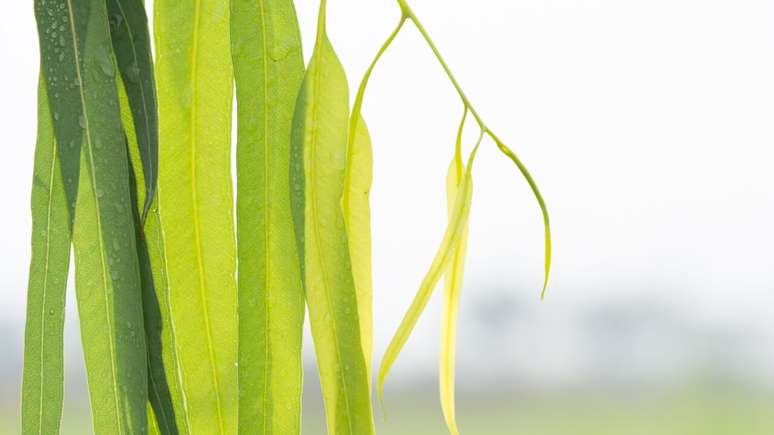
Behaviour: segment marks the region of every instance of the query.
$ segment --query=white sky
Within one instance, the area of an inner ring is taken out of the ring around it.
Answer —
[[[679,311],[723,322],[769,324],[774,313],[774,174],[774,2],[746,0],[654,0],[646,2],[613,0],[411,1],[487,124],[523,158],[540,185],[552,213],[555,242],[555,265],[548,301],[540,308],[586,306],[612,300],[655,299]],[[445,220],[444,178],[462,106],[413,27],[408,26],[373,75],[364,110],[374,141],[376,165],[373,195],[377,348],[380,353],[415,291],[441,237]],[[0,31],[0,116],[5,142],[0,172],[4,209],[0,217],[0,326],[21,332],[29,255],[29,203],[35,130],[37,63],[37,39],[30,1],[5,4],[5,19]],[[538,206],[512,164],[489,143],[482,149],[477,166],[465,302],[476,298],[477,285],[495,285],[537,300],[542,270],[542,230]],[[370,58],[399,18],[393,0],[331,0],[329,8],[329,33],[355,87]],[[311,52],[317,1],[301,0],[296,2],[304,31],[305,55]],[[419,328],[438,328],[424,321]]]

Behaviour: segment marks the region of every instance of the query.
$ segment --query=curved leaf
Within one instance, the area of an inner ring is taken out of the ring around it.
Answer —
[[[544,281],[541,293],[541,299],[545,297],[551,268],[552,252],[552,244],[549,213],[546,204],[536,183],[526,167],[512,150],[511,150],[496,136],[489,131],[489,134],[495,142],[500,151],[508,157],[517,167],[528,183],[540,207],[544,223],[545,252],[544,263]]]
[[[464,238],[470,210],[472,194],[472,167],[478,148],[477,144],[468,160],[461,184],[457,192],[453,208],[445,234],[428,272],[425,276],[413,301],[383,356],[377,380],[378,396],[382,399],[384,382],[389,371],[409,337],[444,271],[453,260],[455,252]]]
[[[362,346],[358,314],[358,303],[352,272],[346,229],[341,205],[347,156],[348,90],[346,75],[325,33],[325,0],[321,2],[316,45],[297,101],[293,135],[293,158],[296,162],[292,168],[294,222],[302,227],[297,227],[298,243],[304,263],[305,289],[327,417],[328,433],[340,435],[366,435],[374,433],[369,384]],[[298,193],[300,185],[304,190],[303,204]],[[303,209],[303,217],[298,216]]]

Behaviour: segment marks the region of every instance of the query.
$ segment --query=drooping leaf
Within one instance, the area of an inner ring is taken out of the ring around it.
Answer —
[[[164,265],[163,249],[158,218],[157,201],[154,197],[145,220],[140,219],[144,209],[147,191],[144,184],[143,168],[141,156],[141,149],[135,130],[132,111],[123,81],[118,77],[121,114],[127,141],[131,173],[130,177],[133,199],[135,228],[142,289],[143,310],[148,358],[149,433],[163,435],[188,433],[187,424],[184,418],[182,398],[178,381],[178,368],[174,344],[174,337],[169,326],[169,313]]]
[[[352,115],[357,116],[357,120],[350,120],[350,130],[344,191],[342,199],[342,208],[347,231],[348,243],[357,298],[361,340],[368,378],[370,386],[371,374],[373,321],[372,306],[373,302],[372,289],[371,222],[369,195],[372,183],[373,161],[371,140],[366,124],[359,112]]]
[[[231,0],[231,40],[237,95],[238,124],[237,143],[237,204],[239,323],[239,434],[290,435],[300,433],[302,374],[301,351],[305,305],[290,204],[290,138],[295,103],[304,73],[300,34],[292,0]]]
[[[304,224],[297,232],[304,265],[304,283],[327,417],[328,433],[340,435],[368,435],[374,433],[369,384],[360,331],[357,299],[341,203],[347,159],[348,91],[346,76],[325,32],[325,0],[321,2],[316,44],[299,95],[294,119],[293,144],[294,172],[303,169],[303,175],[292,173],[294,222]],[[303,179],[304,205],[299,204],[298,185]],[[303,218],[298,217],[303,209]]]
[[[31,202],[32,218],[32,254],[28,286],[22,394],[22,433],[27,434],[46,434],[59,433],[63,400],[63,332],[65,309],[65,297],[70,256],[71,231],[67,200],[64,187],[45,84],[41,78],[38,94],[38,128]]]
[[[370,193],[373,177],[373,151],[369,133],[361,112],[367,86],[376,65],[402,29],[405,20],[403,16],[398,24],[379,49],[360,82],[355,98],[349,121],[347,140],[347,163],[345,172],[344,191],[342,199],[342,208],[347,231],[352,269],[358,303],[358,313],[360,324],[362,345],[370,389],[372,375],[373,341],[373,304],[370,205]]]
[[[455,356],[457,321],[467,245],[468,227],[467,222],[460,240],[454,251],[444,279],[443,316],[441,334],[440,359],[439,370],[441,403],[444,416],[447,426],[451,434],[455,435],[459,433],[456,420],[455,401]],[[449,167],[447,175],[447,206],[449,219],[453,219],[455,199],[462,183],[465,170],[461,154],[462,134],[468,112],[466,108],[461,121],[456,140],[454,157]]]
[[[547,290],[551,267],[552,253],[552,245],[550,223],[549,215],[546,204],[540,191],[535,181],[526,167],[512,150],[505,145],[497,136],[490,132],[489,134],[495,142],[500,151],[508,157],[517,167],[528,183],[540,207],[544,223],[545,254],[544,259],[544,281],[541,293],[541,299],[545,297],[546,290]]]
[[[74,232],[77,296],[95,433],[102,434],[146,433],[147,427],[146,404],[147,398],[146,376],[147,370],[137,257],[134,247],[134,227],[132,221],[128,170],[124,135],[121,124],[115,78],[115,70],[105,3],[101,1],[38,0],[36,8],[46,82],[62,164],[62,174],[70,207],[76,207]]]
[[[229,36],[229,4],[227,0],[200,0],[196,2],[183,2],[175,0],[159,0],[155,3],[156,77],[159,111],[159,165],[158,206],[163,243],[170,310],[170,326],[174,333],[179,365],[185,416],[191,433],[233,435],[237,430],[237,297],[235,277],[236,251],[234,234],[230,144],[231,136],[232,76]]]
[[[477,144],[467,162],[465,171],[454,200],[453,210],[443,239],[427,273],[424,278],[414,299],[389,345],[383,357],[377,379],[377,387],[380,400],[383,395],[383,386],[389,371],[409,337],[443,273],[450,265],[458,248],[465,237],[472,196],[472,167],[478,148]]]
[[[112,41],[118,66],[129,101],[132,114],[133,124],[137,137],[144,176],[145,198],[141,214],[142,220],[144,220],[155,194],[158,172],[158,123],[154,76],[147,16],[142,0],[107,0]]]
[[[74,219],[80,172],[81,146],[83,141],[84,101],[84,69],[86,36],[89,20],[89,0],[74,4],[68,0],[35,0],[34,6],[40,46],[41,66],[41,74],[45,82],[50,110],[60,161],[63,183],[67,199],[71,224]],[[109,51],[105,56],[106,60],[110,61]]]

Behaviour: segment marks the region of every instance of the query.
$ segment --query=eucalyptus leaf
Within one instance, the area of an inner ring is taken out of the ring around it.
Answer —
[[[41,79],[38,92],[38,127],[31,201],[32,219],[32,254],[28,284],[22,391],[22,433],[27,434],[43,434],[58,433],[62,414],[64,370],[63,351],[63,331],[65,312],[65,297],[70,257],[71,229],[67,203],[45,85]]]
[[[229,35],[229,2],[225,0],[202,0],[195,2],[159,0],[155,3],[156,79],[158,96],[160,136],[158,206],[163,244],[170,313],[169,326],[174,334],[183,402],[183,412],[191,433],[231,435],[237,432],[237,329],[236,250],[234,233],[230,146],[231,142],[232,74]]]
[[[292,0],[231,0],[231,41],[237,96],[237,215],[239,315],[239,434],[290,435],[300,433],[302,380],[303,370],[301,358],[305,304],[291,211],[290,194],[290,139],[295,103],[304,73],[300,34]]]
[[[164,263],[163,248],[155,196],[144,221],[140,218],[145,206],[147,190],[144,185],[143,168],[141,154],[141,147],[138,141],[132,112],[123,81],[119,78],[119,94],[122,120],[127,139],[130,169],[130,183],[135,206],[133,210],[136,232],[136,244],[138,252],[142,290],[143,310],[148,358],[149,433],[162,435],[188,433],[182,410],[183,405],[178,378],[178,367],[174,345],[174,336],[171,332]]]
[[[465,238],[472,197],[472,167],[479,145],[476,145],[469,158],[462,179],[459,183],[445,234],[428,271],[425,276],[414,299],[383,356],[377,379],[377,387],[380,400],[383,396],[383,388],[388,373],[400,353],[428,302],[443,273],[453,261],[456,252]]]
[[[144,202],[141,211],[141,220],[144,220],[155,194],[158,174],[158,119],[149,30],[145,8],[142,0],[107,0],[112,41],[116,57],[117,63],[132,113],[133,127],[136,133],[142,165],[142,172],[145,189]]]
[[[326,3],[322,0],[320,10],[316,43],[296,105],[293,135],[293,157],[296,162],[292,167],[294,212],[298,238],[304,264],[304,283],[327,417],[328,432],[332,434],[365,435],[374,433],[374,428],[367,368],[363,352],[358,313],[358,303],[351,263],[345,223],[341,205],[347,161],[347,136],[349,117],[347,80],[343,69],[327,36],[325,27]],[[299,185],[304,187],[303,205],[300,204]]]
[[[134,247],[134,225],[132,221],[127,159],[116,88],[114,59],[110,39],[105,3],[97,0],[74,2],[70,0],[37,0],[36,13],[41,45],[42,63],[62,165],[62,175],[70,209],[76,208],[73,238],[75,247],[76,287],[94,428],[96,434],[141,434],[146,432],[147,370],[137,256]]]

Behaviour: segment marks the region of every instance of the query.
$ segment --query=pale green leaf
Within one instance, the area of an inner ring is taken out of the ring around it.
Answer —
[[[468,230],[467,224],[462,229],[463,233],[452,255],[451,261],[448,266],[444,280],[443,314],[441,334],[440,361],[440,392],[442,409],[446,422],[451,434],[455,435],[459,433],[457,426],[455,412],[455,355],[457,320],[467,244]],[[454,213],[454,204],[462,183],[464,167],[456,156],[449,166],[447,178],[447,201],[449,220],[453,219]]]
[[[185,415],[190,433],[232,435],[237,432],[237,297],[235,277],[236,261],[232,198],[230,141],[231,137],[232,76],[229,35],[229,4],[227,0],[201,0],[194,2],[160,0],[155,3],[156,77],[158,92],[160,138],[158,204],[163,242],[170,311],[170,326],[175,336]]]
[[[459,308],[460,295],[463,279],[464,267],[468,235],[468,226],[466,223],[460,241],[455,249],[445,276],[443,303],[444,307],[441,334],[440,359],[439,367],[440,393],[442,409],[447,426],[451,434],[455,435],[459,433],[456,420],[455,399],[455,359],[457,320]],[[465,108],[458,130],[454,156],[447,173],[447,205],[449,221],[453,218],[455,201],[463,180],[465,169],[462,159],[462,136],[469,109]]]
[[[358,119],[351,119],[346,171],[344,191],[342,199],[342,209],[347,230],[348,242],[353,274],[357,297],[360,332],[368,379],[370,384],[371,377],[373,314],[371,238],[371,217],[369,197],[372,183],[373,161],[371,140],[366,124],[359,113],[352,113]]]
[[[237,206],[239,317],[239,434],[289,435],[300,434],[302,377],[301,351],[305,305],[291,212],[289,175],[291,129],[295,103],[304,73],[300,35],[292,0],[232,0],[231,42],[237,94]]]
[[[490,132],[489,134],[495,142],[500,151],[508,157],[517,167],[522,174],[529,185],[540,207],[544,223],[545,254],[544,257],[544,280],[540,298],[545,298],[551,268],[552,252],[552,245],[549,214],[546,204],[536,183],[526,167],[512,150],[505,145],[497,136]]]
[[[472,166],[478,148],[478,144],[469,157],[463,177],[455,198],[453,208],[445,234],[428,271],[423,280],[411,305],[389,345],[383,357],[377,379],[377,386],[379,397],[383,397],[383,386],[389,371],[406,342],[429,300],[439,280],[454,258],[455,252],[465,238],[471,203],[472,193]]]
[[[292,176],[294,221],[302,226],[297,232],[304,265],[304,282],[326,411],[328,433],[338,435],[368,435],[374,432],[368,377],[362,346],[358,314],[358,303],[352,271],[345,224],[341,206],[347,160],[348,102],[348,88],[345,73],[325,33],[325,0],[321,4],[316,45],[297,102],[293,133],[293,158],[296,162],[292,168],[295,172]],[[304,190],[303,205],[299,204],[299,184]],[[302,168],[303,176],[297,173]],[[303,209],[303,218],[298,217]]]

